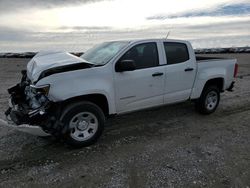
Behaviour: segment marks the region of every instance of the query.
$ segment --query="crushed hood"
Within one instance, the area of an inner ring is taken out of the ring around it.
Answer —
[[[92,64],[81,58],[66,52],[58,52],[46,51],[42,51],[44,52],[40,52],[37,54],[28,62],[27,67],[27,75],[29,79],[33,82],[37,81],[42,73],[47,70],[53,70],[53,68],[63,67],[75,64],[81,64],[79,63],[86,64]]]

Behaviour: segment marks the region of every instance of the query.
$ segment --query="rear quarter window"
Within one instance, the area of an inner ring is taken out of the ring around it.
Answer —
[[[188,49],[186,45],[187,44],[182,43],[170,42],[164,42],[165,55],[166,55],[167,62],[168,66],[170,64],[175,64],[184,62],[188,60],[189,60],[189,56]]]

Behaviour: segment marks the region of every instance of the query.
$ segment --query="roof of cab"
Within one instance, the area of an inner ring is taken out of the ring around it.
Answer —
[[[178,42],[187,43],[188,41],[176,39],[172,39],[160,38],[151,38],[147,39],[140,39],[124,40],[117,40],[118,43],[118,41],[123,42],[135,43],[140,42],[147,42],[151,41],[154,42],[152,41],[157,42],[161,41],[174,42]]]

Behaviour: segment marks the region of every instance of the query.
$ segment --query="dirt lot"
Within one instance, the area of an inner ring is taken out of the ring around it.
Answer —
[[[50,138],[46,139],[33,136],[4,127],[0,127],[0,187],[250,187],[250,54],[225,54],[221,56],[237,57],[240,67],[240,71],[235,90],[231,93],[223,93],[220,105],[216,113],[206,116],[199,115],[194,110],[193,104],[189,102],[130,114],[108,120],[106,130],[98,143],[90,147],[76,150],[71,150],[61,143],[57,143]],[[19,71],[25,67],[28,59],[2,59],[0,61],[0,118],[4,118],[3,112],[7,107],[7,88],[19,81],[20,75]]]

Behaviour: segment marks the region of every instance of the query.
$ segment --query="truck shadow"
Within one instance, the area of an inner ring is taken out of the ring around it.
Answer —
[[[177,104],[163,106],[161,107],[144,110],[131,113],[107,119],[107,124],[105,128],[104,135],[100,142],[112,142],[117,139],[120,139],[133,136],[136,137],[157,134],[157,131],[161,129],[165,129],[178,128],[178,126],[183,126],[183,124],[179,124],[179,122],[183,121],[183,118],[189,115],[196,114],[193,103],[189,102]]]
[[[33,161],[39,160],[52,158],[56,158],[59,160],[65,157],[61,156],[70,155],[79,151],[83,152],[85,151],[104,150],[108,147],[112,147],[112,144],[120,140],[133,137],[137,137],[151,135],[152,137],[152,132],[157,133],[157,130],[164,129],[170,129],[173,127],[179,126],[177,122],[181,120],[185,116],[195,113],[192,103],[186,102],[187,103],[175,104],[176,105],[163,106],[159,108],[154,108],[136,112],[107,119],[106,126],[103,135],[96,144],[93,145],[86,148],[76,149],[72,150],[72,149],[61,142],[50,137],[46,138],[41,138],[18,132],[14,132],[9,135],[0,139],[0,145],[8,145],[7,149],[3,147],[2,151],[6,153],[11,153],[15,152],[20,153],[14,157],[15,159],[11,161],[12,165],[15,160],[18,164],[21,161],[30,159]],[[28,163],[32,166],[33,162]],[[0,161],[0,165],[1,163],[4,161]]]

